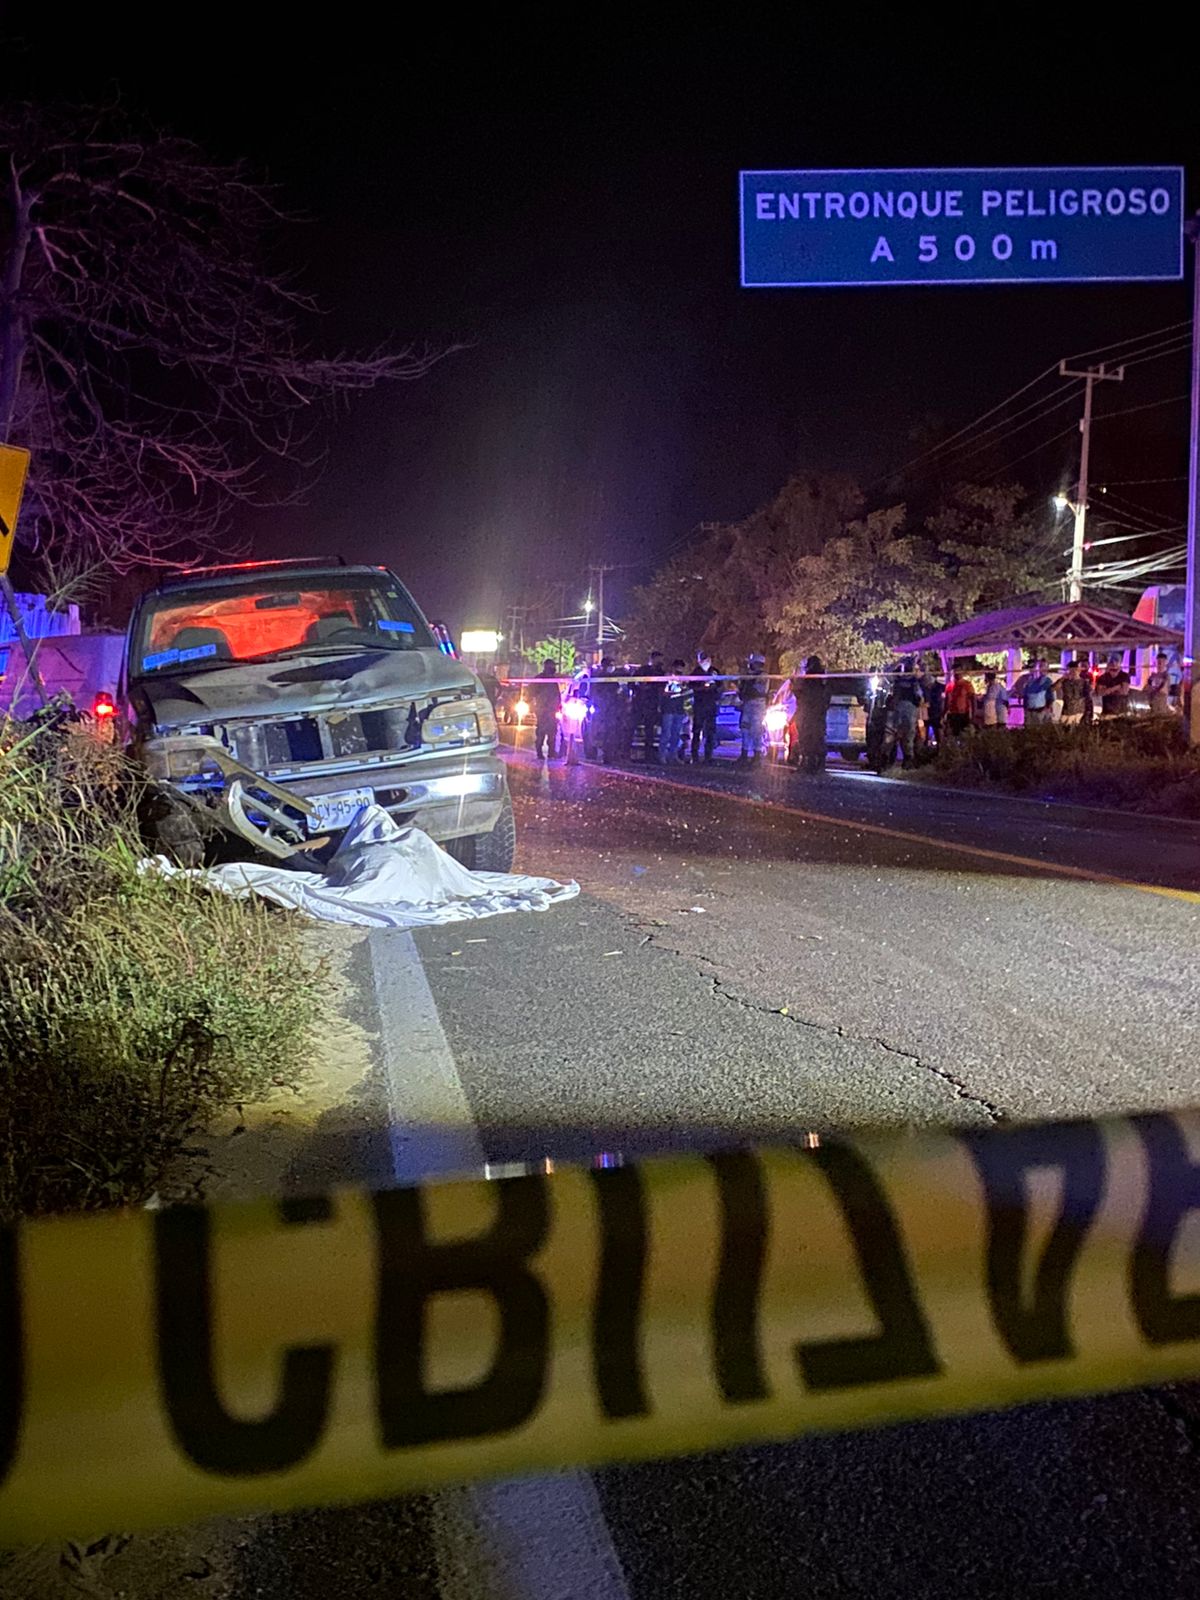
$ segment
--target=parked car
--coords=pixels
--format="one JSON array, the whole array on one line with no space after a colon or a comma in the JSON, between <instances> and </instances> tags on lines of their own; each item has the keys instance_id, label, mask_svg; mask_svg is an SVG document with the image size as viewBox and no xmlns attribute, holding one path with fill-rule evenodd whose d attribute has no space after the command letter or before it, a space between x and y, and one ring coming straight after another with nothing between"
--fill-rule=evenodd
<instances>
[{"instance_id":1,"label":"parked car","mask_svg":"<svg viewBox=\"0 0 1200 1600\"><path fill-rule=\"evenodd\" d=\"M869 675L835 680L835 687L826 716L826 748L837 752L846 761L857 762L867 753L867 704L870 696ZM767 712L766 729L772 752L777 759L787 759L795 732L795 700L790 680L785 680L776 691Z\"/></svg>"},{"instance_id":2,"label":"parked car","mask_svg":"<svg viewBox=\"0 0 1200 1600\"><path fill-rule=\"evenodd\" d=\"M336 838L369 802L421 827L467 866L507 871L515 849L515 830L492 706L476 674L447 651L397 576L386 568L321 561L251 563L184 573L161 582L137 603L128 629L120 695L129 720L131 751L159 785L147 824L152 844L190 865L202 859L207 838L222 832L279 858Z\"/></svg>"}]
</instances>

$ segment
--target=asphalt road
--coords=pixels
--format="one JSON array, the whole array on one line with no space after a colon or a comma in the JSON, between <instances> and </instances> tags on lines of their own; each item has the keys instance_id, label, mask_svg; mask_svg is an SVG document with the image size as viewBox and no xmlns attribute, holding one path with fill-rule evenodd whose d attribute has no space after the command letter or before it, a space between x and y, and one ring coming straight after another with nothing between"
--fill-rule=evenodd
<instances>
[{"instance_id":1,"label":"asphalt road","mask_svg":"<svg viewBox=\"0 0 1200 1600\"><path fill-rule=\"evenodd\" d=\"M785 770L545 768L513 753L509 773L518 815L520 868L581 882L580 898L550 910L407 934L373 934L351 952L346 1012L346 1087L308 1131L291 1134L281 1186L297 1191L339 1180L379 1182L607 1151L628 1155L854 1126L960 1125L1200 1103L1200 828L970 795L834 772L813 780ZM1149 1392L429 1496L366 1507L244 1519L137 1540L74 1571L54 1549L32 1552L6 1571L0 1590L21 1600L71 1593L208 1600L345 1593L452 1600L783 1600L798 1595L994 1600L1040 1594L1174 1600L1200 1588L1200 1398L1180 1385Z\"/></svg>"},{"instance_id":2,"label":"asphalt road","mask_svg":"<svg viewBox=\"0 0 1200 1600\"><path fill-rule=\"evenodd\" d=\"M937 791L847 775L808 780L795 773L538 767L518 756L511 767L524 868L581 881L581 899L544 916L499 918L469 931L423 931L415 939L476 1133L489 1161L655 1149L850 1125L973 1124L1199 1102L1200 829ZM1176 1389L596 1473L600 1504L629 1596L787 1596L808 1591L840 1596L1185 1595L1200 1581L1200 1423L1191 1391Z\"/></svg>"}]
</instances>

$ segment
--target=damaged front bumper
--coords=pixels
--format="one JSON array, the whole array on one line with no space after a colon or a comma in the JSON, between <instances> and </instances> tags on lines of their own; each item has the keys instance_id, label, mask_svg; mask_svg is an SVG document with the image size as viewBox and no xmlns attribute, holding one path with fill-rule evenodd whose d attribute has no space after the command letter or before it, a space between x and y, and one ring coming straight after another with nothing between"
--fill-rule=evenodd
<instances>
[{"instance_id":1,"label":"damaged front bumper","mask_svg":"<svg viewBox=\"0 0 1200 1600\"><path fill-rule=\"evenodd\" d=\"M153 742L142 747L142 760L150 777L176 790L204 810L208 821L277 859L285 859L310 845L309 827L316 811L306 799L238 762L218 740L201 734Z\"/></svg>"},{"instance_id":2,"label":"damaged front bumper","mask_svg":"<svg viewBox=\"0 0 1200 1600\"><path fill-rule=\"evenodd\" d=\"M326 816L329 803L349 794L381 806L398 822L412 822L439 842L491 831L500 817L507 794L505 771L494 749L423 754L402 759L379 758L330 772L288 773L286 785L238 761L220 740L207 735L177 735L145 741L139 753L148 774L203 809L208 820L233 836L280 860L320 844L347 825L349 814L332 823Z\"/></svg>"}]
</instances>

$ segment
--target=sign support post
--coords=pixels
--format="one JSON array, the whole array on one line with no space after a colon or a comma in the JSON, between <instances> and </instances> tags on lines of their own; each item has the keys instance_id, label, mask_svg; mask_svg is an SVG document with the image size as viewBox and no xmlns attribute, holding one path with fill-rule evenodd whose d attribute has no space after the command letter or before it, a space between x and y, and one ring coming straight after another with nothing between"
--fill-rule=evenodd
<instances>
[{"instance_id":1,"label":"sign support post","mask_svg":"<svg viewBox=\"0 0 1200 1600\"><path fill-rule=\"evenodd\" d=\"M1195 655L1200 636L1200 512L1198 485L1200 469L1200 213L1184 225L1185 235L1192 241L1194 258L1190 425L1188 469L1188 511L1184 658L1193 686L1190 700L1189 743L1194 746L1200 743L1200 697L1195 694Z\"/></svg>"},{"instance_id":2,"label":"sign support post","mask_svg":"<svg viewBox=\"0 0 1200 1600\"><path fill-rule=\"evenodd\" d=\"M29 676L35 688L41 705L46 706L47 697L36 663L34 647L26 632L8 572L8 568L29 461L29 451L16 447L0 444L0 589L18 641L24 655Z\"/></svg>"}]
</instances>

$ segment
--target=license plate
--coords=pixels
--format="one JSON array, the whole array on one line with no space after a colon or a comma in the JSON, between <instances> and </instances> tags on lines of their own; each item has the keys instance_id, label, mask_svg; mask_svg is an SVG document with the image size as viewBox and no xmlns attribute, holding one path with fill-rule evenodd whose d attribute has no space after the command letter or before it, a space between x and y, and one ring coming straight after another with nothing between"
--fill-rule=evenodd
<instances>
[{"instance_id":1,"label":"license plate","mask_svg":"<svg viewBox=\"0 0 1200 1600\"><path fill-rule=\"evenodd\" d=\"M314 835L345 828L350 824L361 809L374 803L374 791L370 786L311 797L310 802L315 812L308 820L308 833Z\"/></svg>"}]
</instances>

